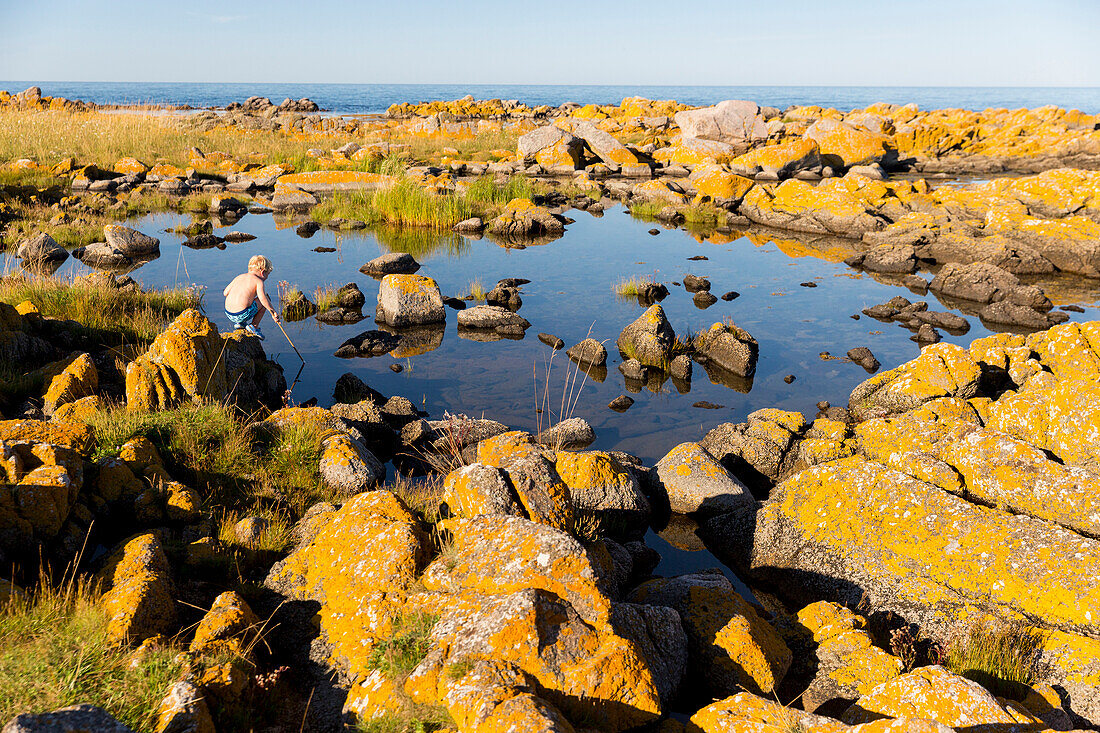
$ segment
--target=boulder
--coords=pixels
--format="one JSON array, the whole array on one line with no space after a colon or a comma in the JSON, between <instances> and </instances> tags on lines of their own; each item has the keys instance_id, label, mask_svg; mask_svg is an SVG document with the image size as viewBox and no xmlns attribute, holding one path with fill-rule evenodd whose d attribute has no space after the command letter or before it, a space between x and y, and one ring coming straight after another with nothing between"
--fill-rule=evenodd
<instances>
[{"instance_id":1,"label":"boulder","mask_svg":"<svg viewBox=\"0 0 1100 733\"><path fill-rule=\"evenodd\" d=\"M141 233L131 228L118 224L109 224L104 227L104 234L107 246L127 257L134 258L145 258L159 255L159 239Z\"/></svg>"},{"instance_id":2,"label":"boulder","mask_svg":"<svg viewBox=\"0 0 1100 733\"><path fill-rule=\"evenodd\" d=\"M439 323L445 321L445 312L441 294L438 286L432 278L415 275L390 274L383 277L379 289L376 321L396 327L400 327Z\"/></svg>"},{"instance_id":3,"label":"boulder","mask_svg":"<svg viewBox=\"0 0 1100 733\"><path fill-rule=\"evenodd\" d=\"M531 324L523 317L506 308L495 305L480 305L460 311L457 315L458 327L472 329L501 329L512 330L517 328L523 330L529 328Z\"/></svg>"},{"instance_id":4,"label":"boulder","mask_svg":"<svg viewBox=\"0 0 1100 733\"><path fill-rule=\"evenodd\" d=\"M228 393L226 366L223 356L223 340L214 324L197 310L189 309L176 318L165 331L156 337L146 352L126 366L127 408L131 410L154 410L171 408L186 398L201 397L217 401L224 400Z\"/></svg>"},{"instance_id":5,"label":"boulder","mask_svg":"<svg viewBox=\"0 0 1100 733\"><path fill-rule=\"evenodd\" d=\"M675 114L675 122L680 127L683 137L722 142L739 142L749 140L765 139L768 135L764 118L757 103L745 100L727 100L710 107L680 111Z\"/></svg>"},{"instance_id":6,"label":"boulder","mask_svg":"<svg viewBox=\"0 0 1100 733\"><path fill-rule=\"evenodd\" d=\"M287 557L273 566L264 584L291 600L319 602L320 628L325 642L331 647L333 663L353 677L363 676L372 668L371 653L378 640L390 638L410 588L419 573L427 547L427 539L421 531L415 517L395 495L385 491L374 491L356 495L323 522L315 535Z\"/></svg>"},{"instance_id":7,"label":"boulder","mask_svg":"<svg viewBox=\"0 0 1100 733\"><path fill-rule=\"evenodd\" d=\"M750 377L754 375L759 351L758 343L752 335L729 320L716 323L697 337L695 347L697 355L705 357L706 363L715 365L728 372L741 377Z\"/></svg>"},{"instance_id":8,"label":"boulder","mask_svg":"<svg viewBox=\"0 0 1100 733\"><path fill-rule=\"evenodd\" d=\"M521 136L517 144L517 155L527 163L536 162L546 167L572 170L583 168L583 140L555 126L547 125L538 128Z\"/></svg>"},{"instance_id":9,"label":"boulder","mask_svg":"<svg viewBox=\"0 0 1100 733\"><path fill-rule=\"evenodd\" d=\"M818 145L815 141L808 139L796 139L784 143L759 147L735 158L730 163L731 170L751 176L761 172L771 173L779 178L790 177L801 171L819 169L821 165Z\"/></svg>"},{"instance_id":10,"label":"boulder","mask_svg":"<svg viewBox=\"0 0 1100 733\"><path fill-rule=\"evenodd\" d=\"M129 727L117 720L103 709L93 705L84 703L63 708L47 713L36 714L32 713L22 713L14 717L3 726L3 733L134 733Z\"/></svg>"},{"instance_id":11,"label":"boulder","mask_svg":"<svg viewBox=\"0 0 1100 733\"><path fill-rule=\"evenodd\" d=\"M602 343L590 338L586 338L569 348L566 352L569 358L583 366L587 365L596 366L602 366L606 364L607 356L607 352Z\"/></svg>"},{"instance_id":12,"label":"boulder","mask_svg":"<svg viewBox=\"0 0 1100 733\"><path fill-rule=\"evenodd\" d=\"M63 262L69 255L68 251L60 245L46 232L41 232L34 236L26 238L20 242L16 251L16 256L29 263L56 263Z\"/></svg>"},{"instance_id":13,"label":"boulder","mask_svg":"<svg viewBox=\"0 0 1100 733\"><path fill-rule=\"evenodd\" d=\"M618 349L624 354L648 366L664 367L671 361L673 348L676 340L675 332L666 317L663 308L658 304L653 304L642 315L622 330L616 342Z\"/></svg>"},{"instance_id":14,"label":"boulder","mask_svg":"<svg viewBox=\"0 0 1100 733\"><path fill-rule=\"evenodd\" d=\"M924 403L941 397L952 396L968 399L977 395L980 386L981 370L964 348L943 342L923 349L919 357L896 368L873 376L856 387L851 394L848 407L851 414L857 421L907 411Z\"/></svg>"},{"instance_id":15,"label":"boulder","mask_svg":"<svg viewBox=\"0 0 1100 733\"><path fill-rule=\"evenodd\" d=\"M782 680L791 662L791 653L776 630L760 618L753 607L739 595L726 577L716 572L649 580L632 591L627 600L634 603L672 607L679 612L687 637L690 660L690 674L694 682L704 685L710 695L719 696L743 689L771 695Z\"/></svg>"},{"instance_id":16,"label":"boulder","mask_svg":"<svg viewBox=\"0 0 1100 733\"><path fill-rule=\"evenodd\" d=\"M143 534L128 540L108 558L99 576L107 590L102 597L100 603L109 617L108 632L111 639L119 643L138 643L156 635L173 633L176 616L176 604L172 582L169 573L169 563L158 539L152 534Z\"/></svg>"},{"instance_id":17,"label":"boulder","mask_svg":"<svg viewBox=\"0 0 1100 733\"><path fill-rule=\"evenodd\" d=\"M528 238L545 236L558 237L564 233L564 225L562 221L549 212L546 208L537 205L528 199L516 197L507 204L501 214L489 222L487 228L490 233L506 237Z\"/></svg>"},{"instance_id":18,"label":"boulder","mask_svg":"<svg viewBox=\"0 0 1100 733\"><path fill-rule=\"evenodd\" d=\"M803 138L816 142L819 148L822 162L835 168L845 168L853 166L869 165L883 160L889 152L886 135L855 127L844 122L829 118L824 118L816 121L807 128Z\"/></svg>"},{"instance_id":19,"label":"boulder","mask_svg":"<svg viewBox=\"0 0 1100 733\"><path fill-rule=\"evenodd\" d=\"M752 496L742 482L733 476L712 456L698 444L688 442L675 447L659 461L655 469L657 480L664 489L671 511L684 514L697 513L710 515L732 511L754 504Z\"/></svg>"},{"instance_id":20,"label":"boulder","mask_svg":"<svg viewBox=\"0 0 1100 733\"><path fill-rule=\"evenodd\" d=\"M613 455L600 451L581 453L557 450L555 467L561 479L567 486L575 509L597 517L601 527L614 535L628 529L647 526L650 513L650 505L635 474L627 469Z\"/></svg>"},{"instance_id":21,"label":"boulder","mask_svg":"<svg viewBox=\"0 0 1100 733\"><path fill-rule=\"evenodd\" d=\"M386 470L376 457L357 440L347 433L336 433L322 439L319 470L324 483L339 495L346 497L368 490L385 480Z\"/></svg>"},{"instance_id":22,"label":"boulder","mask_svg":"<svg viewBox=\"0 0 1100 733\"><path fill-rule=\"evenodd\" d=\"M159 733L215 733L215 726L203 693L192 681L179 681L172 686L158 708L155 730Z\"/></svg>"},{"instance_id":23,"label":"boulder","mask_svg":"<svg viewBox=\"0 0 1100 733\"><path fill-rule=\"evenodd\" d=\"M523 511L504 473L499 469L478 463L474 463L451 471L446 477L444 483L444 500L455 515L471 519L483 515L496 515L523 516Z\"/></svg>"}]
</instances>

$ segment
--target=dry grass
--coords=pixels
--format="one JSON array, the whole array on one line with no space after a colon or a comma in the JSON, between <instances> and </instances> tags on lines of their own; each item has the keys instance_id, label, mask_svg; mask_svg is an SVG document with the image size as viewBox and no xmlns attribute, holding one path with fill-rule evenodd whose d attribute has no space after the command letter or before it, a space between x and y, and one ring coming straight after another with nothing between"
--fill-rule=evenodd
<instances>
[{"instance_id":1,"label":"dry grass","mask_svg":"<svg viewBox=\"0 0 1100 733\"><path fill-rule=\"evenodd\" d=\"M487 291L480 278L475 278L468 286L468 295L473 301L480 302L486 301Z\"/></svg>"},{"instance_id":2,"label":"dry grass","mask_svg":"<svg viewBox=\"0 0 1100 733\"><path fill-rule=\"evenodd\" d=\"M617 296L624 299L631 298L636 298L642 294L648 286L657 284L655 280L652 276L634 276L623 279L612 285L612 290Z\"/></svg>"}]
</instances>

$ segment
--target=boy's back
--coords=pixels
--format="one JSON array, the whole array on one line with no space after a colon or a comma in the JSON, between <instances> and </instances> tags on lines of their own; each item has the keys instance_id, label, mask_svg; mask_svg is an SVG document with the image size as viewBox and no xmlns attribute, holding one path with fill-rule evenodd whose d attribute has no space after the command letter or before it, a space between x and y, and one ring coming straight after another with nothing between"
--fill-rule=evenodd
<instances>
[{"instance_id":1,"label":"boy's back","mask_svg":"<svg viewBox=\"0 0 1100 733\"><path fill-rule=\"evenodd\" d=\"M259 277L249 271L234 278L225 290L225 310L230 311L241 311L248 307L258 296L258 288L264 282Z\"/></svg>"}]
</instances>

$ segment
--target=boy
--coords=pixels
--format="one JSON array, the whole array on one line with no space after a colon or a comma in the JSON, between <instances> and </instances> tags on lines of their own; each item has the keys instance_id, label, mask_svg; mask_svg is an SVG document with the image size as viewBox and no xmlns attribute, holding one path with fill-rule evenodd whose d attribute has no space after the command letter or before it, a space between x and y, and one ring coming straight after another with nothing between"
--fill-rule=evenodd
<instances>
[{"instance_id":1,"label":"boy","mask_svg":"<svg viewBox=\"0 0 1100 733\"><path fill-rule=\"evenodd\" d=\"M225 314L236 329L243 328L260 339L265 339L259 327L265 311L258 309L260 305L271 314L274 321L279 324L280 318L272 306L264 289L264 282L273 270L273 266L267 258L262 255L254 255L248 263L248 272L237 276L223 291L225 298Z\"/></svg>"}]
</instances>

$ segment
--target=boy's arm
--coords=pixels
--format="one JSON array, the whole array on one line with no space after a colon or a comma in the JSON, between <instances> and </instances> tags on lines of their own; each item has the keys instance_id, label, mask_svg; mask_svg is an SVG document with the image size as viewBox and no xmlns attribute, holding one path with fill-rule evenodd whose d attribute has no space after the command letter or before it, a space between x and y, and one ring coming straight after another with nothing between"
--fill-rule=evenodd
<instances>
[{"instance_id":1,"label":"boy's arm","mask_svg":"<svg viewBox=\"0 0 1100 733\"><path fill-rule=\"evenodd\" d=\"M279 315L273 307L266 293L263 280L259 280L257 287L257 296L262 306L266 308L270 313L273 319L277 324L280 320Z\"/></svg>"},{"instance_id":2,"label":"boy's arm","mask_svg":"<svg viewBox=\"0 0 1100 733\"><path fill-rule=\"evenodd\" d=\"M228 297L230 291L235 280L233 280L224 288L223 293L223 297Z\"/></svg>"}]
</instances>

